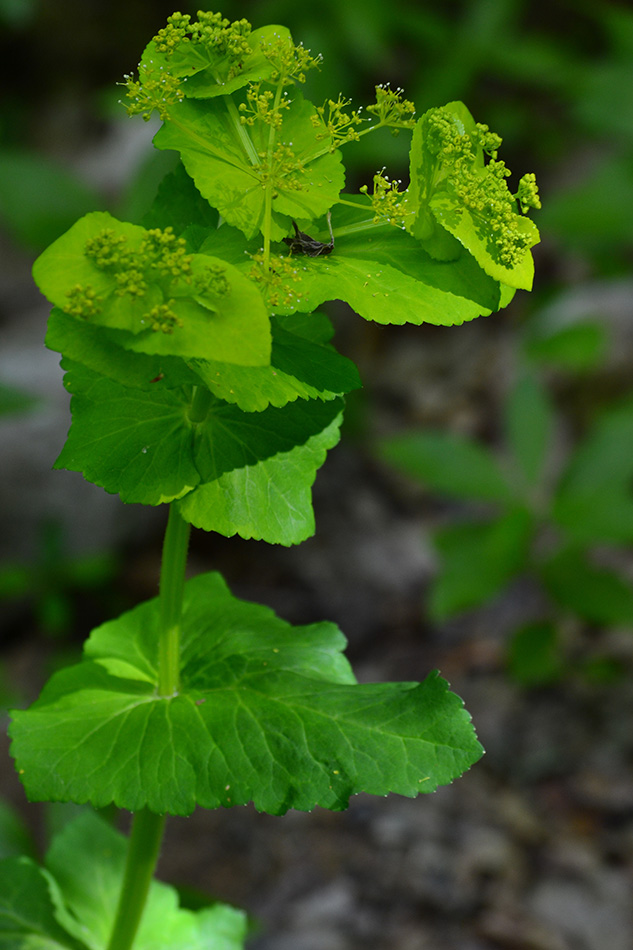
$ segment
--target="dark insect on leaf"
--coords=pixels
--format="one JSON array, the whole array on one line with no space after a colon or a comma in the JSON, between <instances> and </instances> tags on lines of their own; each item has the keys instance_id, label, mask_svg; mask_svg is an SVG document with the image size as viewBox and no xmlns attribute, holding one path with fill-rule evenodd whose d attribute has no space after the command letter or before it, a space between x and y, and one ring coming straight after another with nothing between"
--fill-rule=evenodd
<instances>
[{"instance_id":1,"label":"dark insect on leaf","mask_svg":"<svg viewBox=\"0 0 633 950\"><path fill-rule=\"evenodd\" d=\"M299 231L297 224L293 219L292 223L295 231L295 236L283 238L283 241L289 246L291 254L302 254L311 257L315 257L330 254L334 247L334 240L331 222L331 213L327 212L327 218L331 241L327 243L320 242L303 232Z\"/></svg>"}]
</instances>

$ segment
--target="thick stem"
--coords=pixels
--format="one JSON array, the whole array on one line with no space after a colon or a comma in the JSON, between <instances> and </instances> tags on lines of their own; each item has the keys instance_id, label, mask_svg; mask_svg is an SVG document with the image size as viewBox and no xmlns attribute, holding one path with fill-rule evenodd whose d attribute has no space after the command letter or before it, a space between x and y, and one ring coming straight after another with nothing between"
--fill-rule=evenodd
<instances>
[{"instance_id":1,"label":"thick stem","mask_svg":"<svg viewBox=\"0 0 633 950\"><path fill-rule=\"evenodd\" d=\"M162 839L165 818L143 809L134 816L129 842L125 873L115 921L107 950L131 950L143 913L149 888L158 858Z\"/></svg>"},{"instance_id":2,"label":"thick stem","mask_svg":"<svg viewBox=\"0 0 633 950\"><path fill-rule=\"evenodd\" d=\"M158 687L158 695L167 697L175 695L179 689L181 616L186 564L190 525L182 519L175 505L171 505L163 547L159 595L160 613Z\"/></svg>"}]
</instances>

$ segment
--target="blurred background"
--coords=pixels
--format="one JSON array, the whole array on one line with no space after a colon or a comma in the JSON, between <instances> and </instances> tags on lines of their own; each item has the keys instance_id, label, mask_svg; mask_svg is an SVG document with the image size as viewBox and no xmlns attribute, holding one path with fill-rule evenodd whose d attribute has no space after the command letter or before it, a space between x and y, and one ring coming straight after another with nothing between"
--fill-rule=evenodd
<instances>
[{"instance_id":1,"label":"blurred background","mask_svg":"<svg viewBox=\"0 0 633 950\"><path fill-rule=\"evenodd\" d=\"M171 820L160 870L192 907L208 894L246 906L253 916L256 950L490 950L629 950L633 928L630 901L633 858L633 11L629 3L552 0L546 5L519 0L323 0L313 3L227 1L221 12L259 25L280 22L324 61L305 91L316 104L341 92L359 105L372 101L376 82L402 86L419 113L457 98L503 138L502 155L515 177L535 171L543 200L534 292L519 293L506 311L461 327L377 327L334 304L328 310L337 327L336 345L360 367L365 389L349 398L343 440L331 453L315 484L316 536L294 550L193 533L191 571L220 569L237 595L270 604L294 624L333 619L350 639L349 656L360 680L420 679L436 666L465 700L488 755L455 785L418 800L357 798L344 814L294 814L275 819L242 809ZM30 703L51 671L77 657L92 627L156 592L165 512L125 506L73 473L50 471L70 423L57 355L43 348L47 307L29 277L33 258L81 215L97 208L139 222L171 160L151 148L152 125L125 116L118 81L135 67L144 46L174 9L172 0L0 0L0 707ZM45 847L50 830L69 813L64 807L27 807L3 741L0 775L0 856ZM408 137L384 134L347 147L348 190L354 190L384 165L390 177L407 179ZM490 469L523 488L521 514L508 505ZM471 468L481 476L479 494L454 475ZM194 13L205 3L180 3L180 11Z\"/></svg>"}]
</instances>

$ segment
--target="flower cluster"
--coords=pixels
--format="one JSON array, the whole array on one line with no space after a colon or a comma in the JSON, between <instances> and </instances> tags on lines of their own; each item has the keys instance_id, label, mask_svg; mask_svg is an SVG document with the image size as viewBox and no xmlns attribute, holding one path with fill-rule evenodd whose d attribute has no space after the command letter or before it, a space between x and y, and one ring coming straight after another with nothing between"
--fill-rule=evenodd
<instances>
[{"instance_id":1,"label":"flower cluster","mask_svg":"<svg viewBox=\"0 0 633 950\"><path fill-rule=\"evenodd\" d=\"M250 84L246 92L246 102L239 105L239 110L242 114L240 118L242 124L252 126L258 121L270 126L279 131L283 121L283 110L290 106L290 99L286 96L276 97L272 89L262 89L262 82Z\"/></svg>"},{"instance_id":2,"label":"flower cluster","mask_svg":"<svg viewBox=\"0 0 633 950\"><path fill-rule=\"evenodd\" d=\"M271 83L276 84L289 85L297 82L304 83L306 79L306 72L314 68L319 68L322 59L321 54L313 56L310 50L305 48L302 44L294 45L283 37L279 37L275 42L261 47L261 51L273 68L269 78Z\"/></svg>"},{"instance_id":3,"label":"flower cluster","mask_svg":"<svg viewBox=\"0 0 633 950\"><path fill-rule=\"evenodd\" d=\"M169 57L181 46L189 43L202 46L236 62L253 51L249 42L251 24L245 19L231 22L220 14L206 11L198 11L198 20L192 22L190 15L175 13L168 18L166 27L162 28L154 38L157 50Z\"/></svg>"},{"instance_id":4,"label":"flower cluster","mask_svg":"<svg viewBox=\"0 0 633 950\"><path fill-rule=\"evenodd\" d=\"M375 215L374 222L385 221L392 225L404 228L406 224L407 216L412 213L407 207L406 190L400 192L401 180L388 180L384 168L373 176L373 193L370 197ZM359 189L361 193L369 195L368 188L366 184Z\"/></svg>"},{"instance_id":5,"label":"flower cluster","mask_svg":"<svg viewBox=\"0 0 633 950\"><path fill-rule=\"evenodd\" d=\"M390 127L396 132L402 129L412 129L415 124L415 107L413 102L403 99L403 91L400 87L393 91L388 84L382 84L375 87L376 95L376 103L367 107L367 111L378 118L378 125Z\"/></svg>"},{"instance_id":6,"label":"flower cluster","mask_svg":"<svg viewBox=\"0 0 633 950\"><path fill-rule=\"evenodd\" d=\"M249 278L257 283L270 308L282 306L287 307L295 306L297 302L302 296L300 292L294 292L287 287L289 282L295 283L301 281L301 277L298 272L297 265L290 255L273 255L267 267L262 250L250 256L254 263L248 274Z\"/></svg>"},{"instance_id":7,"label":"flower cluster","mask_svg":"<svg viewBox=\"0 0 633 950\"><path fill-rule=\"evenodd\" d=\"M127 98L126 111L129 116L140 115L147 122L155 109L158 113L160 118L164 121L168 116L170 107L183 100L184 96L180 80L162 67L151 61L146 64L139 64L139 77L136 81L131 74L124 74L125 85L127 89Z\"/></svg>"},{"instance_id":8,"label":"flower cluster","mask_svg":"<svg viewBox=\"0 0 633 950\"><path fill-rule=\"evenodd\" d=\"M363 122L360 116L360 110L346 111L352 99L346 99L340 94L336 101L329 99L323 106L317 107L316 113L311 117L313 126L318 130L317 139L321 140L329 137L332 151L342 144L351 141L358 141L360 137L356 127Z\"/></svg>"},{"instance_id":9,"label":"flower cluster","mask_svg":"<svg viewBox=\"0 0 633 950\"><path fill-rule=\"evenodd\" d=\"M519 204L523 213L527 213L528 209L541 209L541 203L534 173L527 173L520 179L516 195L515 197Z\"/></svg>"},{"instance_id":10,"label":"flower cluster","mask_svg":"<svg viewBox=\"0 0 633 950\"><path fill-rule=\"evenodd\" d=\"M296 156L291 147L282 143L276 146L269 160L267 154L263 152L259 153L260 163L253 171L257 176L263 187L267 186L268 182L272 181L274 187L282 187L286 190L300 191L303 187L300 176L306 172L303 163Z\"/></svg>"},{"instance_id":11,"label":"flower cluster","mask_svg":"<svg viewBox=\"0 0 633 950\"><path fill-rule=\"evenodd\" d=\"M213 264L195 273L192 266L193 256L187 252L185 241L175 235L172 228L157 229L147 231L137 247L130 246L127 237L107 227L85 242L84 254L101 271L108 273L114 281L114 293L118 296L143 297L152 285L160 290L166 302L154 306L143 316L142 323L149 323L151 329L169 333L183 324L172 309L175 300L168 299L180 281L189 285L195 293L202 295L223 296L231 290L223 267ZM99 313L104 299L89 285L78 285L68 291L65 309L71 315L87 319Z\"/></svg>"},{"instance_id":12,"label":"flower cluster","mask_svg":"<svg viewBox=\"0 0 633 950\"><path fill-rule=\"evenodd\" d=\"M482 149L490 155L495 155L502 140L486 126L479 123L472 132L467 132L457 117L441 109L432 109L423 118L425 147L434 159L434 191L444 191L454 199L456 213L461 214L465 209L469 212L477 231L485 242L492 257L505 267L511 268L520 263L529 244L528 238L520 223L522 218L517 214L515 199L507 187L506 178L511 174L504 163L493 158L483 166L477 161ZM525 176L520 187L522 210L537 206L538 197L534 176Z\"/></svg>"}]
</instances>

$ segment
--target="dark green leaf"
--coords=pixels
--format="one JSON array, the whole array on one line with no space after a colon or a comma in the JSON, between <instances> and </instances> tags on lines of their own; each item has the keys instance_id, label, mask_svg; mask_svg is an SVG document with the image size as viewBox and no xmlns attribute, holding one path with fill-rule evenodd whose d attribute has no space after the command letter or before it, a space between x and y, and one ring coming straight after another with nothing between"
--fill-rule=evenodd
<instances>
[{"instance_id":1,"label":"dark green leaf","mask_svg":"<svg viewBox=\"0 0 633 950\"><path fill-rule=\"evenodd\" d=\"M190 422L191 394L187 389L133 389L99 375L77 364L67 364L66 385L73 394L71 405L73 420L66 444L54 466L81 472L87 479L113 493L119 493L123 501L158 504L180 497L201 483L211 482L228 472L254 465L263 460L305 444L310 437L322 431L340 413L341 401L301 400L279 409L269 408L261 412L247 413L233 405L215 399L204 421L197 423Z\"/></svg>"},{"instance_id":2,"label":"dark green leaf","mask_svg":"<svg viewBox=\"0 0 633 950\"><path fill-rule=\"evenodd\" d=\"M579 372L594 369L603 362L607 350L608 336L605 328L601 323L588 321L566 326L547 335L543 334L530 336L525 345L525 352L531 358L539 362L557 366L567 370Z\"/></svg>"},{"instance_id":3,"label":"dark green leaf","mask_svg":"<svg viewBox=\"0 0 633 950\"><path fill-rule=\"evenodd\" d=\"M276 617L270 609L233 599L218 574L200 575L186 584L183 621L181 686L177 695L163 698L156 693L158 600L146 603L95 630L86 647L86 661L55 674L32 709L14 713L12 751L30 798L114 803L132 811L145 806L159 813L188 814L198 804L205 807L230 806L253 801L259 810L280 815L290 808L311 809L317 804L333 809L345 808L351 794L396 792L409 796L431 791L462 773L482 754L461 701L435 673L422 684L356 684L346 661L339 655L345 640L333 624L323 623L295 629Z\"/></svg>"}]
</instances>

